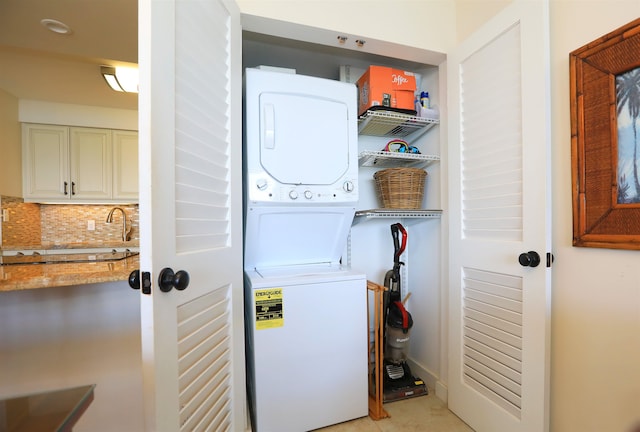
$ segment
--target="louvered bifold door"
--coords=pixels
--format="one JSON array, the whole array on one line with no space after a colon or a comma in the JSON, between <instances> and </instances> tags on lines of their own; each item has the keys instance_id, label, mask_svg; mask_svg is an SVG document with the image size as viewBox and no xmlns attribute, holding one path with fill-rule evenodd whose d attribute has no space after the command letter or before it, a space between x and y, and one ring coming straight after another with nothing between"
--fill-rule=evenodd
<instances>
[{"instance_id":1,"label":"louvered bifold door","mask_svg":"<svg viewBox=\"0 0 640 432\"><path fill-rule=\"evenodd\" d=\"M479 239L506 241L522 241L523 184L520 67L520 39L519 26L514 26L492 43L468 58L461 66L462 92L462 217L463 237L468 240ZM465 382L491 399L516 416L520 417L521 397L522 303L520 277L464 267L462 280L463 290L463 370Z\"/></svg>"},{"instance_id":2,"label":"louvered bifold door","mask_svg":"<svg viewBox=\"0 0 640 432\"><path fill-rule=\"evenodd\" d=\"M521 278L469 268L465 268L463 279L463 367L464 381L469 385L486 396L520 419L521 397L522 349L522 301Z\"/></svg>"},{"instance_id":3,"label":"louvered bifold door","mask_svg":"<svg viewBox=\"0 0 640 432\"><path fill-rule=\"evenodd\" d=\"M239 11L233 0L188 1L178 0L140 0L140 157L141 271L151 273L151 295L142 295L143 358L145 374L146 430L156 432L227 431L246 430L245 408L242 243L242 79ZM178 289L159 282L159 277L166 268L189 275L189 284Z\"/></svg>"},{"instance_id":4,"label":"louvered bifold door","mask_svg":"<svg viewBox=\"0 0 640 432\"><path fill-rule=\"evenodd\" d=\"M449 407L477 432L538 432L548 430L549 327L550 271L543 262L537 267L522 266L519 261L520 255L534 251L543 257L550 248L549 150L550 152L548 9L548 1L514 0L448 55L447 73L449 125L448 129L449 209L449 300Z\"/></svg>"}]
</instances>

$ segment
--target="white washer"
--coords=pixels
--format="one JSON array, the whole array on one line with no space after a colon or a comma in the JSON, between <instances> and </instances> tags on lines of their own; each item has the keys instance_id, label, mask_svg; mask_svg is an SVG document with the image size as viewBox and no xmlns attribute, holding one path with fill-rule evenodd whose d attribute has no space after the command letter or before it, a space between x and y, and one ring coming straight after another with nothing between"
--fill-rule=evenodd
<instances>
[{"instance_id":1,"label":"white washer","mask_svg":"<svg viewBox=\"0 0 640 432\"><path fill-rule=\"evenodd\" d=\"M295 268L249 271L245 274L245 295L247 336L248 380L253 430L259 432L303 432L368 415L368 406L366 278L361 274L328 265L324 266L303 266Z\"/></svg>"}]
</instances>

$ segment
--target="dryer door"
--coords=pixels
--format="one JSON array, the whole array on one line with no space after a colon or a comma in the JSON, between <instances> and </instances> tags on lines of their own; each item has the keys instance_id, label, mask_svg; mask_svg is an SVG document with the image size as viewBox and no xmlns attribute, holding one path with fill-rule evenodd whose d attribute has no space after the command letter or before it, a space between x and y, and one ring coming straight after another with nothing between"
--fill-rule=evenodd
<instances>
[{"instance_id":1,"label":"dryer door","mask_svg":"<svg viewBox=\"0 0 640 432\"><path fill-rule=\"evenodd\" d=\"M341 179L349 169L349 146L358 144L349 142L348 106L339 101L321 97L281 92L262 92L260 96L260 162L265 171L280 183L295 185L330 185Z\"/></svg>"}]
</instances>

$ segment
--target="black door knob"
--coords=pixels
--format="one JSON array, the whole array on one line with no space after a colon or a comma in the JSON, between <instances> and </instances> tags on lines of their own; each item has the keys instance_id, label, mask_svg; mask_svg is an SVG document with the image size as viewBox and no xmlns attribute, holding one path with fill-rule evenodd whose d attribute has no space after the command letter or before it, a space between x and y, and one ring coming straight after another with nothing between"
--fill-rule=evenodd
<instances>
[{"instance_id":1,"label":"black door knob","mask_svg":"<svg viewBox=\"0 0 640 432\"><path fill-rule=\"evenodd\" d=\"M534 251L530 251L525 253L520 254L518 259L520 264L525 267L537 267L540 263L540 255Z\"/></svg>"},{"instance_id":2,"label":"black door knob","mask_svg":"<svg viewBox=\"0 0 640 432\"><path fill-rule=\"evenodd\" d=\"M188 285L190 280L189 275L186 271L182 270L175 273L173 271L171 268L164 268L161 272L158 279L160 290L164 292L169 292L173 288L178 290L182 290L186 289Z\"/></svg>"},{"instance_id":3,"label":"black door knob","mask_svg":"<svg viewBox=\"0 0 640 432\"><path fill-rule=\"evenodd\" d=\"M134 289L140 289L140 272L138 268L130 273L128 280L129 286Z\"/></svg>"}]
</instances>

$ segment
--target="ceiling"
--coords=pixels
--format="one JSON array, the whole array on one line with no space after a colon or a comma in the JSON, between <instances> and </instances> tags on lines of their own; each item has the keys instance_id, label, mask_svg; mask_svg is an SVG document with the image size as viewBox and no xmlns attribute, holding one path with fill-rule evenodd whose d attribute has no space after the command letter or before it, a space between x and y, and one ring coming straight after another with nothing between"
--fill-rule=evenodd
<instances>
[{"instance_id":1,"label":"ceiling","mask_svg":"<svg viewBox=\"0 0 640 432\"><path fill-rule=\"evenodd\" d=\"M0 89L20 99L24 99L125 109L137 109L137 95L120 93L110 89L100 74L100 65L136 65L138 56L137 29L137 0L0 0ZM39 22L46 18L58 20L68 25L74 31L69 35L61 35L48 30Z\"/></svg>"},{"instance_id":2,"label":"ceiling","mask_svg":"<svg viewBox=\"0 0 640 432\"><path fill-rule=\"evenodd\" d=\"M20 99L137 110L138 95L112 91L100 75L100 65L127 66L138 64L137 14L138 0L0 0L0 89ZM369 64L387 64L389 59L339 47L306 44L302 42L243 32L243 59L245 66L268 64L297 68L300 73L337 79L340 64L360 65L364 68ZM65 23L73 30L70 35L62 35L49 31L39 22L43 19L54 19ZM407 61L404 68L408 70L418 69L424 65ZM399 60L394 56L393 64L399 68ZM333 32L329 40L334 41Z\"/></svg>"}]
</instances>

